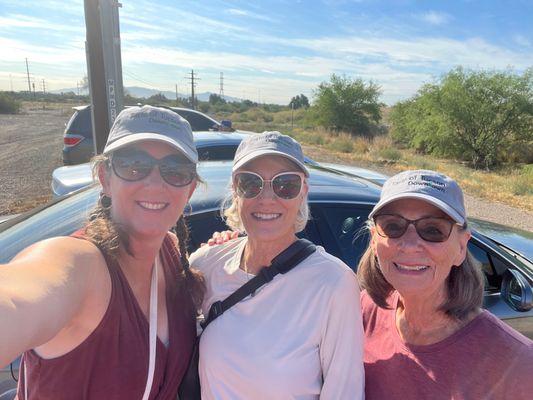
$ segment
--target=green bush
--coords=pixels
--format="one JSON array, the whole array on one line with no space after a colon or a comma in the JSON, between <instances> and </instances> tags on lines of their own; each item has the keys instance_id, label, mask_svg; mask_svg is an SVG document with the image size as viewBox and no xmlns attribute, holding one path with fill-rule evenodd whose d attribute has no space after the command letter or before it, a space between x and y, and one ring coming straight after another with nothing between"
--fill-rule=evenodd
<instances>
[{"instance_id":1,"label":"green bush","mask_svg":"<svg viewBox=\"0 0 533 400\"><path fill-rule=\"evenodd\" d=\"M324 82L320 84L315 94L314 104L311 108L311 112L317 125L338 131L346 131L354 134L365 135L369 135L372 126L378 123L381 119L381 104L378 100L381 94L380 87L372 82L367 83L360 79L351 79L345 76L338 76L334 74L330 77L330 82Z\"/></svg>"},{"instance_id":2,"label":"green bush","mask_svg":"<svg viewBox=\"0 0 533 400\"><path fill-rule=\"evenodd\" d=\"M21 107L21 103L10 96L9 94L5 93L0 93L0 113L3 114L15 114L19 112Z\"/></svg>"},{"instance_id":3,"label":"green bush","mask_svg":"<svg viewBox=\"0 0 533 400\"><path fill-rule=\"evenodd\" d=\"M476 71L465 70L459 67L446 74L437 83L424 85L413 98L396 104L390 115L392 126L391 134L393 139L420 152L469 161L476 168L489 168L505 162L531 161L533 134L533 67L521 75L512 72Z\"/></svg>"}]
</instances>

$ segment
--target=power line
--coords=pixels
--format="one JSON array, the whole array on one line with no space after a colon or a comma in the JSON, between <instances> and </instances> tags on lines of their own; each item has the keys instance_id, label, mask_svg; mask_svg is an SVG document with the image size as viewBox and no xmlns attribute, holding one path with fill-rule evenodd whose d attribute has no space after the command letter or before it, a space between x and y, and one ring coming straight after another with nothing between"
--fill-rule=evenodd
<instances>
[{"instance_id":1,"label":"power line","mask_svg":"<svg viewBox=\"0 0 533 400\"><path fill-rule=\"evenodd\" d=\"M195 77L195 75L194 70L191 70L190 77L185 77L185 79L190 80L191 84L191 106L193 110L196 109L195 106L196 101L195 100L195 95L194 90L196 86L196 84L195 79L196 81L200 80L199 78Z\"/></svg>"}]
</instances>

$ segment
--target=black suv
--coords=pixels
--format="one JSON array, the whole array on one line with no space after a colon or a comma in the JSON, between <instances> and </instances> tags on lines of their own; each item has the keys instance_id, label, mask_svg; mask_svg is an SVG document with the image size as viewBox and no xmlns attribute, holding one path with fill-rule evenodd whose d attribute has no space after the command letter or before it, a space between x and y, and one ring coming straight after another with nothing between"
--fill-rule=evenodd
<instances>
[{"instance_id":1,"label":"black suv","mask_svg":"<svg viewBox=\"0 0 533 400\"><path fill-rule=\"evenodd\" d=\"M89 161L94 154L94 146L92 132L91 109L90 105L72 107L75 111L66 125L63 140L64 144L63 149L63 164L68 165L81 164ZM227 124L223 125L214 119L200 112L185 108L169 107L174 111L187 120L190 124L193 131L226 131L231 130L231 126Z\"/></svg>"}]
</instances>

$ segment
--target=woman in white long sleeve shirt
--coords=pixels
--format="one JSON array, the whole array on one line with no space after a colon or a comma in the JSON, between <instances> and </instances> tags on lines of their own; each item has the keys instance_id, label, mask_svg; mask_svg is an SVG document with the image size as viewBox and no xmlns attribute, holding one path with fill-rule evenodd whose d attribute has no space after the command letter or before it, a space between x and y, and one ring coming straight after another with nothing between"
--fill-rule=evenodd
<instances>
[{"instance_id":1,"label":"woman in white long sleeve shirt","mask_svg":"<svg viewBox=\"0 0 533 400\"><path fill-rule=\"evenodd\" d=\"M364 376L362 359L363 337L358 285L355 275L342 261L330 255L320 248L314 253L286 274L278 275L270 282L231 308L207 327L201 338L200 355L200 374L203 399L358 399L364 397ZM233 228L246 231L247 237L232 241L220 246L202 248L189 257L191 265L203 272L208 286L202 309L205 316L215 301L224 299L256 275L262 267L270 265L273 258L297 240L296 233L303 229L308 218L307 195L307 173L300 145L290 137L273 132L246 138L238 148L234 162L232 185L232 203L226 214L228 224Z\"/></svg>"}]
</instances>

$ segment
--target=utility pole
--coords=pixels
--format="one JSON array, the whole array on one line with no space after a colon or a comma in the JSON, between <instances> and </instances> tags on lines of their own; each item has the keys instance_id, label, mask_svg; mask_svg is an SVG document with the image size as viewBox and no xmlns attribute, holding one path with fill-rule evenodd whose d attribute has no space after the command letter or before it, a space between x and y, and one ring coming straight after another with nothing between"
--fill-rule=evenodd
<instances>
[{"instance_id":1,"label":"utility pole","mask_svg":"<svg viewBox=\"0 0 533 400\"><path fill-rule=\"evenodd\" d=\"M118 9L122 5L116 0L84 0L84 5L86 28L86 50L89 85L89 92L91 100L93 135L96 154L101 154L105 145L111 125L116 117L123 107L123 88L121 58L120 38Z\"/></svg>"},{"instance_id":2,"label":"utility pole","mask_svg":"<svg viewBox=\"0 0 533 400\"><path fill-rule=\"evenodd\" d=\"M194 111L196 108L195 90L196 82L194 81L200 80L199 78L195 77L195 75L194 70L191 70L190 77L184 77L187 79L191 81L191 107Z\"/></svg>"},{"instance_id":3,"label":"utility pole","mask_svg":"<svg viewBox=\"0 0 533 400\"><path fill-rule=\"evenodd\" d=\"M30 78L29 73L28 60L29 59L25 58L26 64L27 73L27 77L29 93L31 94L31 89Z\"/></svg>"},{"instance_id":4,"label":"utility pole","mask_svg":"<svg viewBox=\"0 0 533 400\"><path fill-rule=\"evenodd\" d=\"M224 81L223 72L220 72L220 86L219 95L223 100L224 98L224 86L223 79Z\"/></svg>"},{"instance_id":5,"label":"utility pole","mask_svg":"<svg viewBox=\"0 0 533 400\"><path fill-rule=\"evenodd\" d=\"M46 94L46 90L45 81L46 80L42 79L42 88L43 94Z\"/></svg>"},{"instance_id":6,"label":"utility pole","mask_svg":"<svg viewBox=\"0 0 533 400\"><path fill-rule=\"evenodd\" d=\"M35 82L32 82L33 90L33 95L34 99L36 97L35 86Z\"/></svg>"},{"instance_id":7,"label":"utility pole","mask_svg":"<svg viewBox=\"0 0 533 400\"><path fill-rule=\"evenodd\" d=\"M175 84L175 89L176 101L178 101L178 86L179 85Z\"/></svg>"}]
</instances>

